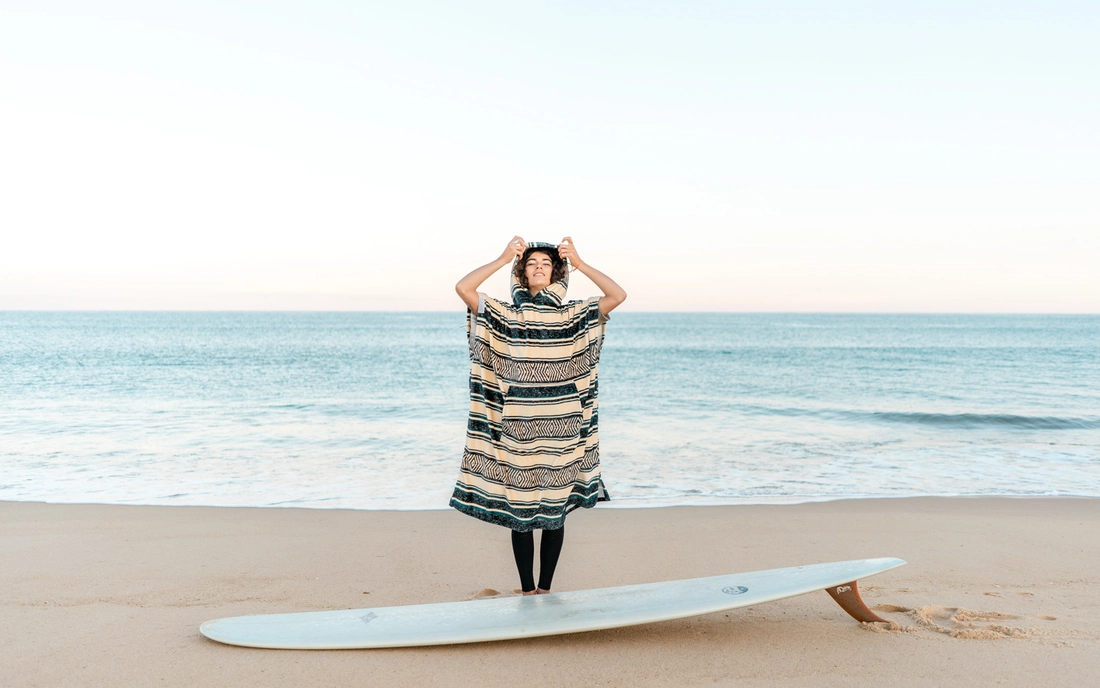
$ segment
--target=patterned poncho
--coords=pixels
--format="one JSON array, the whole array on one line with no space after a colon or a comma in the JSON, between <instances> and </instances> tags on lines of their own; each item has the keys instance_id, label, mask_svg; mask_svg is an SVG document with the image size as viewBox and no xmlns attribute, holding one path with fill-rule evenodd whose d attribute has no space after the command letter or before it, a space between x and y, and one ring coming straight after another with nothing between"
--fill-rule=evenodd
<instances>
[{"instance_id":1,"label":"patterned poncho","mask_svg":"<svg viewBox=\"0 0 1100 688\"><path fill-rule=\"evenodd\" d=\"M568 276L533 295L513 280L511 305L480 294L478 313L468 313L467 324L471 360L470 389L471 398L465 448L460 474L449 505L478 519L519 531L561 528L568 512L579 507L589 508L608 498L602 484L599 461L597 398L597 371L606 317L599 312L598 298L564 303Z\"/></svg>"}]
</instances>

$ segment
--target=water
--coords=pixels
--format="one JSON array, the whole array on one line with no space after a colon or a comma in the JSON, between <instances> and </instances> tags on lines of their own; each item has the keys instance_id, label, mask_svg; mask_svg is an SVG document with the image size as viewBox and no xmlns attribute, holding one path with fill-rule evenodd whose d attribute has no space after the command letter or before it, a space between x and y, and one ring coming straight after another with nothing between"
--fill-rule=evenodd
<instances>
[{"instance_id":1,"label":"water","mask_svg":"<svg viewBox=\"0 0 1100 688\"><path fill-rule=\"evenodd\" d=\"M1100 495L1100 316L693 314L614 314L601 363L600 407L602 462L614 506L816 500L846 497L933 495ZM0 500L166 504L294 506L404 509L445 507L463 446L467 397L467 357L461 313L86 313L0 312Z\"/></svg>"}]
</instances>

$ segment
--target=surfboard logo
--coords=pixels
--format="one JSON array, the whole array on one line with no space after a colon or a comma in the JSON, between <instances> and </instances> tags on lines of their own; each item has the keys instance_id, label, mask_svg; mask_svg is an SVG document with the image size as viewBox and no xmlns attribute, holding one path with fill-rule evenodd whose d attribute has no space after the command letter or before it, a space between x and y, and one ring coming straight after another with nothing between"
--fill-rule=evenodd
<instances>
[{"instance_id":1,"label":"surfboard logo","mask_svg":"<svg viewBox=\"0 0 1100 688\"><path fill-rule=\"evenodd\" d=\"M722 592L732 595L739 595L744 593L748 591L748 588L744 586L731 586L722 588Z\"/></svg>"},{"instance_id":2,"label":"surfboard logo","mask_svg":"<svg viewBox=\"0 0 1100 688\"><path fill-rule=\"evenodd\" d=\"M377 618L377 614L373 612L369 612L361 617L359 618L365 623L370 623L373 619Z\"/></svg>"},{"instance_id":3,"label":"surfboard logo","mask_svg":"<svg viewBox=\"0 0 1100 688\"><path fill-rule=\"evenodd\" d=\"M845 592L849 592L852 590L851 586L845 585L844 586L840 586L836 588L836 594L841 594Z\"/></svg>"}]
</instances>

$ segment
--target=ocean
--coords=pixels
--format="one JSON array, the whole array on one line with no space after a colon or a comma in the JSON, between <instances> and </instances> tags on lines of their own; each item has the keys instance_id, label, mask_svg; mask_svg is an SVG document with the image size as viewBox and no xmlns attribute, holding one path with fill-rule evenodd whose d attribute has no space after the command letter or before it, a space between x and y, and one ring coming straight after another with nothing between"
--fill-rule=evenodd
<instances>
[{"instance_id":1,"label":"ocean","mask_svg":"<svg viewBox=\"0 0 1100 688\"><path fill-rule=\"evenodd\" d=\"M846 498L933 495L1100 495L1100 316L1044 315L737 314L615 312L609 325L600 368L601 463L612 507L789 502ZM394 509L446 508L462 452L468 399L468 360L463 313L105 312L0 312L0 500L135 504Z\"/></svg>"}]
</instances>

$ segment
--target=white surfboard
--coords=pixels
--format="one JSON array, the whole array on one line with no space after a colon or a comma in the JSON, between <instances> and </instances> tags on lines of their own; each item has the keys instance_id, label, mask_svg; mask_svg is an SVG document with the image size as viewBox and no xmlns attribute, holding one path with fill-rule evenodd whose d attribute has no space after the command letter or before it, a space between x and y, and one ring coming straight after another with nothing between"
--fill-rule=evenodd
<instances>
[{"instance_id":1,"label":"white surfboard","mask_svg":"<svg viewBox=\"0 0 1100 688\"><path fill-rule=\"evenodd\" d=\"M882 621L860 600L856 580L902 566L906 562L893 557L830 563L692 579L530 596L519 596L458 602L331 611L231 617L204 622L199 631L212 640L234 645L278 649L336 649L377 648L482 642L599 630L687 617L754 605L825 589L854 617L862 621Z\"/></svg>"}]
</instances>

